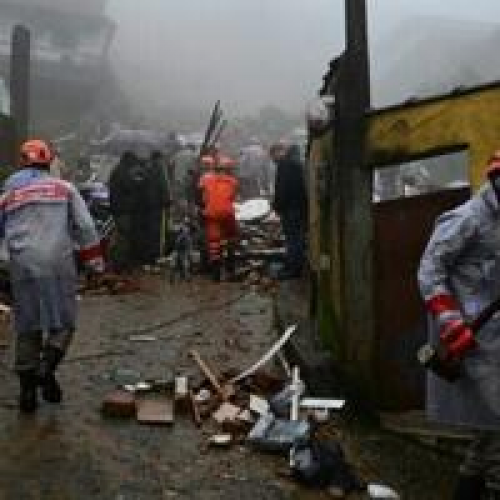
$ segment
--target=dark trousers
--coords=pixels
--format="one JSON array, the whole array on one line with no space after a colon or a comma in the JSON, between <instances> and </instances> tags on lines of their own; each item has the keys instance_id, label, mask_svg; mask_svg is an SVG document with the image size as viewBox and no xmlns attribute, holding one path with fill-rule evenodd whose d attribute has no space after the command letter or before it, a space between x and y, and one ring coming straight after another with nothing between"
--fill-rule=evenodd
<instances>
[{"instance_id":1,"label":"dark trousers","mask_svg":"<svg viewBox=\"0 0 500 500\"><path fill-rule=\"evenodd\" d=\"M306 253L306 232L307 226L306 217L302 210L290 209L280 213L282 227L285 238L286 250L286 265L289 270L295 272L300 272L304 266Z\"/></svg>"}]
</instances>

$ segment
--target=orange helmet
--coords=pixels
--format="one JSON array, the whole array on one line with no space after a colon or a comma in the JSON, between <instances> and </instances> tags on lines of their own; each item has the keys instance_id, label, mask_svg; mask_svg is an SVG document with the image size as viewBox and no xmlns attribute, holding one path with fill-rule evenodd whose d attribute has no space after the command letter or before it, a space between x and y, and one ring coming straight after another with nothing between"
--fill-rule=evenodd
<instances>
[{"instance_id":1,"label":"orange helmet","mask_svg":"<svg viewBox=\"0 0 500 500\"><path fill-rule=\"evenodd\" d=\"M226 155L222 154L220 154L217 159L217 166L220 168L225 169L229 169L235 166L236 165L236 161L232 158Z\"/></svg>"},{"instance_id":2,"label":"orange helmet","mask_svg":"<svg viewBox=\"0 0 500 500\"><path fill-rule=\"evenodd\" d=\"M20 149L20 161L22 166L27 166L35 164L50 165L54 157L53 152L46 142L36 139L32 139L23 143Z\"/></svg>"},{"instance_id":3,"label":"orange helmet","mask_svg":"<svg viewBox=\"0 0 500 500\"><path fill-rule=\"evenodd\" d=\"M215 160L213 156L211 155L203 155L201 158L201 163L206 167L213 167L215 164Z\"/></svg>"}]
</instances>

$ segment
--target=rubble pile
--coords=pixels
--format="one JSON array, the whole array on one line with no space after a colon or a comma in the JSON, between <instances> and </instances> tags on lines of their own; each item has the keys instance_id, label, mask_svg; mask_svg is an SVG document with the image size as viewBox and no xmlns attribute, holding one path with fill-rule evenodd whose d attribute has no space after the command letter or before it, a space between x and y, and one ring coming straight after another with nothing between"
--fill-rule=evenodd
<instances>
[{"instance_id":1,"label":"rubble pile","mask_svg":"<svg viewBox=\"0 0 500 500\"><path fill-rule=\"evenodd\" d=\"M239 264L237 275L242 278L246 278L252 284L267 284L266 276L272 273L273 266L280 266L284 259L285 255L284 237L282 233L280 221L276 214L272 211L268 200L261 198L256 198L236 205L236 216L238 221L241 236L239 249L237 253Z\"/></svg>"},{"instance_id":2,"label":"rubble pile","mask_svg":"<svg viewBox=\"0 0 500 500\"><path fill-rule=\"evenodd\" d=\"M124 419L134 419L141 425L174 425L177 418L190 419L205 437L205 453L214 448L226 449L236 444L247 446L256 452L271 453L288 459L288 477L312 488L328 489L329 493L340 497L354 491L384 491L385 497L371 496L369 498L399 498L387 495L388 489L374 488L360 480L345 458L340 444L332 439L325 439L320 431L326 423L332 423L332 413L343 409L346 400L308 397L306 384L301 380L298 366L290 369L285 359L280 357L282 348L296 330L294 326L288 328L281 338L254 364L239 374L230 369L217 375L197 350L190 350L189 357L196 366L199 377L179 374L168 380L142 380L139 373L123 373L116 379L117 385L103 400L101 408L102 415L107 418ZM285 375L279 375L264 366L274 357L281 361Z\"/></svg>"}]
</instances>

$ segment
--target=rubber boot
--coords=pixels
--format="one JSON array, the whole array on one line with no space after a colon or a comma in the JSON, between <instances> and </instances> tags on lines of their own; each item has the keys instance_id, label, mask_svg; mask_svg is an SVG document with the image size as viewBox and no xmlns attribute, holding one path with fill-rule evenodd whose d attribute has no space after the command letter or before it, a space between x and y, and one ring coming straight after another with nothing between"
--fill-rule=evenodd
<instances>
[{"instance_id":1,"label":"rubber boot","mask_svg":"<svg viewBox=\"0 0 500 500\"><path fill-rule=\"evenodd\" d=\"M480 476L476 476L460 475L457 482L453 495L452 500L480 500L483 496L486 490L484 477Z\"/></svg>"},{"instance_id":2,"label":"rubber boot","mask_svg":"<svg viewBox=\"0 0 500 500\"><path fill-rule=\"evenodd\" d=\"M19 409L22 413L29 414L34 413L38 407L37 390L37 385L38 379L36 370L19 371L18 374L20 385Z\"/></svg>"},{"instance_id":3,"label":"rubber boot","mask_svg":"<svg viewBox=\"0 0 500 500\"><path fill-rule=\"evenodd\" d=\"M231 247L229 247L227 253L225 264L225 266L229 281L235 281L236 279L236 258L234 249Z\"/></svg>"},{"instance_id":4,"label":"rubber boot","mask_svg":"<svg viewBox=\"0 0 500 500\"><path fill-rule=\"evenodd\" d=\"M55 376L55 371L64 355L64 351L52 346L47 346L44 350L43 356L40 365L39 380L42 390L42 396L45 401L52 403L61 403L63 395L62 390Z\"/></svg>"},{"instance_id":5,"label":"rubber boot","mask_svg":"<svg viewBox=\"0 0 500 500\"><path fill-rule=\"evenodd\" d=\"M221 265L220 261L214 261L210 264L211 268L211 274L212 280L216 282L220 282L221 280Z\"/></svg>"}]
</instances>

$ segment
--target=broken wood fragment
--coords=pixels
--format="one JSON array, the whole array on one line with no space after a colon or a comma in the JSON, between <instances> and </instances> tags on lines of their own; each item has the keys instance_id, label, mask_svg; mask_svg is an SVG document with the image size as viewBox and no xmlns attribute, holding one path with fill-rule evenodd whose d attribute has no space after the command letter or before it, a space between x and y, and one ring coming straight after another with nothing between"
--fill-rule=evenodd
<instances>
[{"instance_id":1,"label":"broken wood fragment","mask_svg":"<svg viewBox=\"0 0 500 500\"><path fill-rule=\"evenodd\" d=\"M104 399L101 408L101 412L103 416L111 418L127 418L134 417L136 413L136 403L134 395L127 391L121 389L117 389L108 394Z\"/></svg>"},{"instance_id":2,"label":"broken wood fragment","mask_svg":"<svg viewBox=\"0 0 500 500\"><path fill-rule=\"evenodd\" d=\"M198 352L194 349L189 352L190 357L196 362L200 369L207 378L213 387L222 399L224 401L229 400L235 393L235 389L231 383L221 386L217 378L214 374L202 359Z\"/></svg>"},{"instance_id":3,"label":"broken wood fragment","mask_svg":"<svg viewBox=\"0 0 500 500\"><path fill-rule=\"evenodd\" d=\"M163 395L161 396L156 395L152 396L149 396L139 399L137 403L137 422L144 424L156 424L160 425L165 424L172 424L174 421L174 409L173 400L167 396Z\"/></svg>"},{"instance_id":4,"label":"broken wood fragment","mask_svg":"<svg viewBox=\"0 0 500 500\"><path fill-rule=\"evenodd\" d=\"M217 410L217 411L212 414L212 416L217 423L221 424L228 420L235 420L237 416L241 411L241 408L228 402L224 402Z\"/></svg>"}]
</instances>

